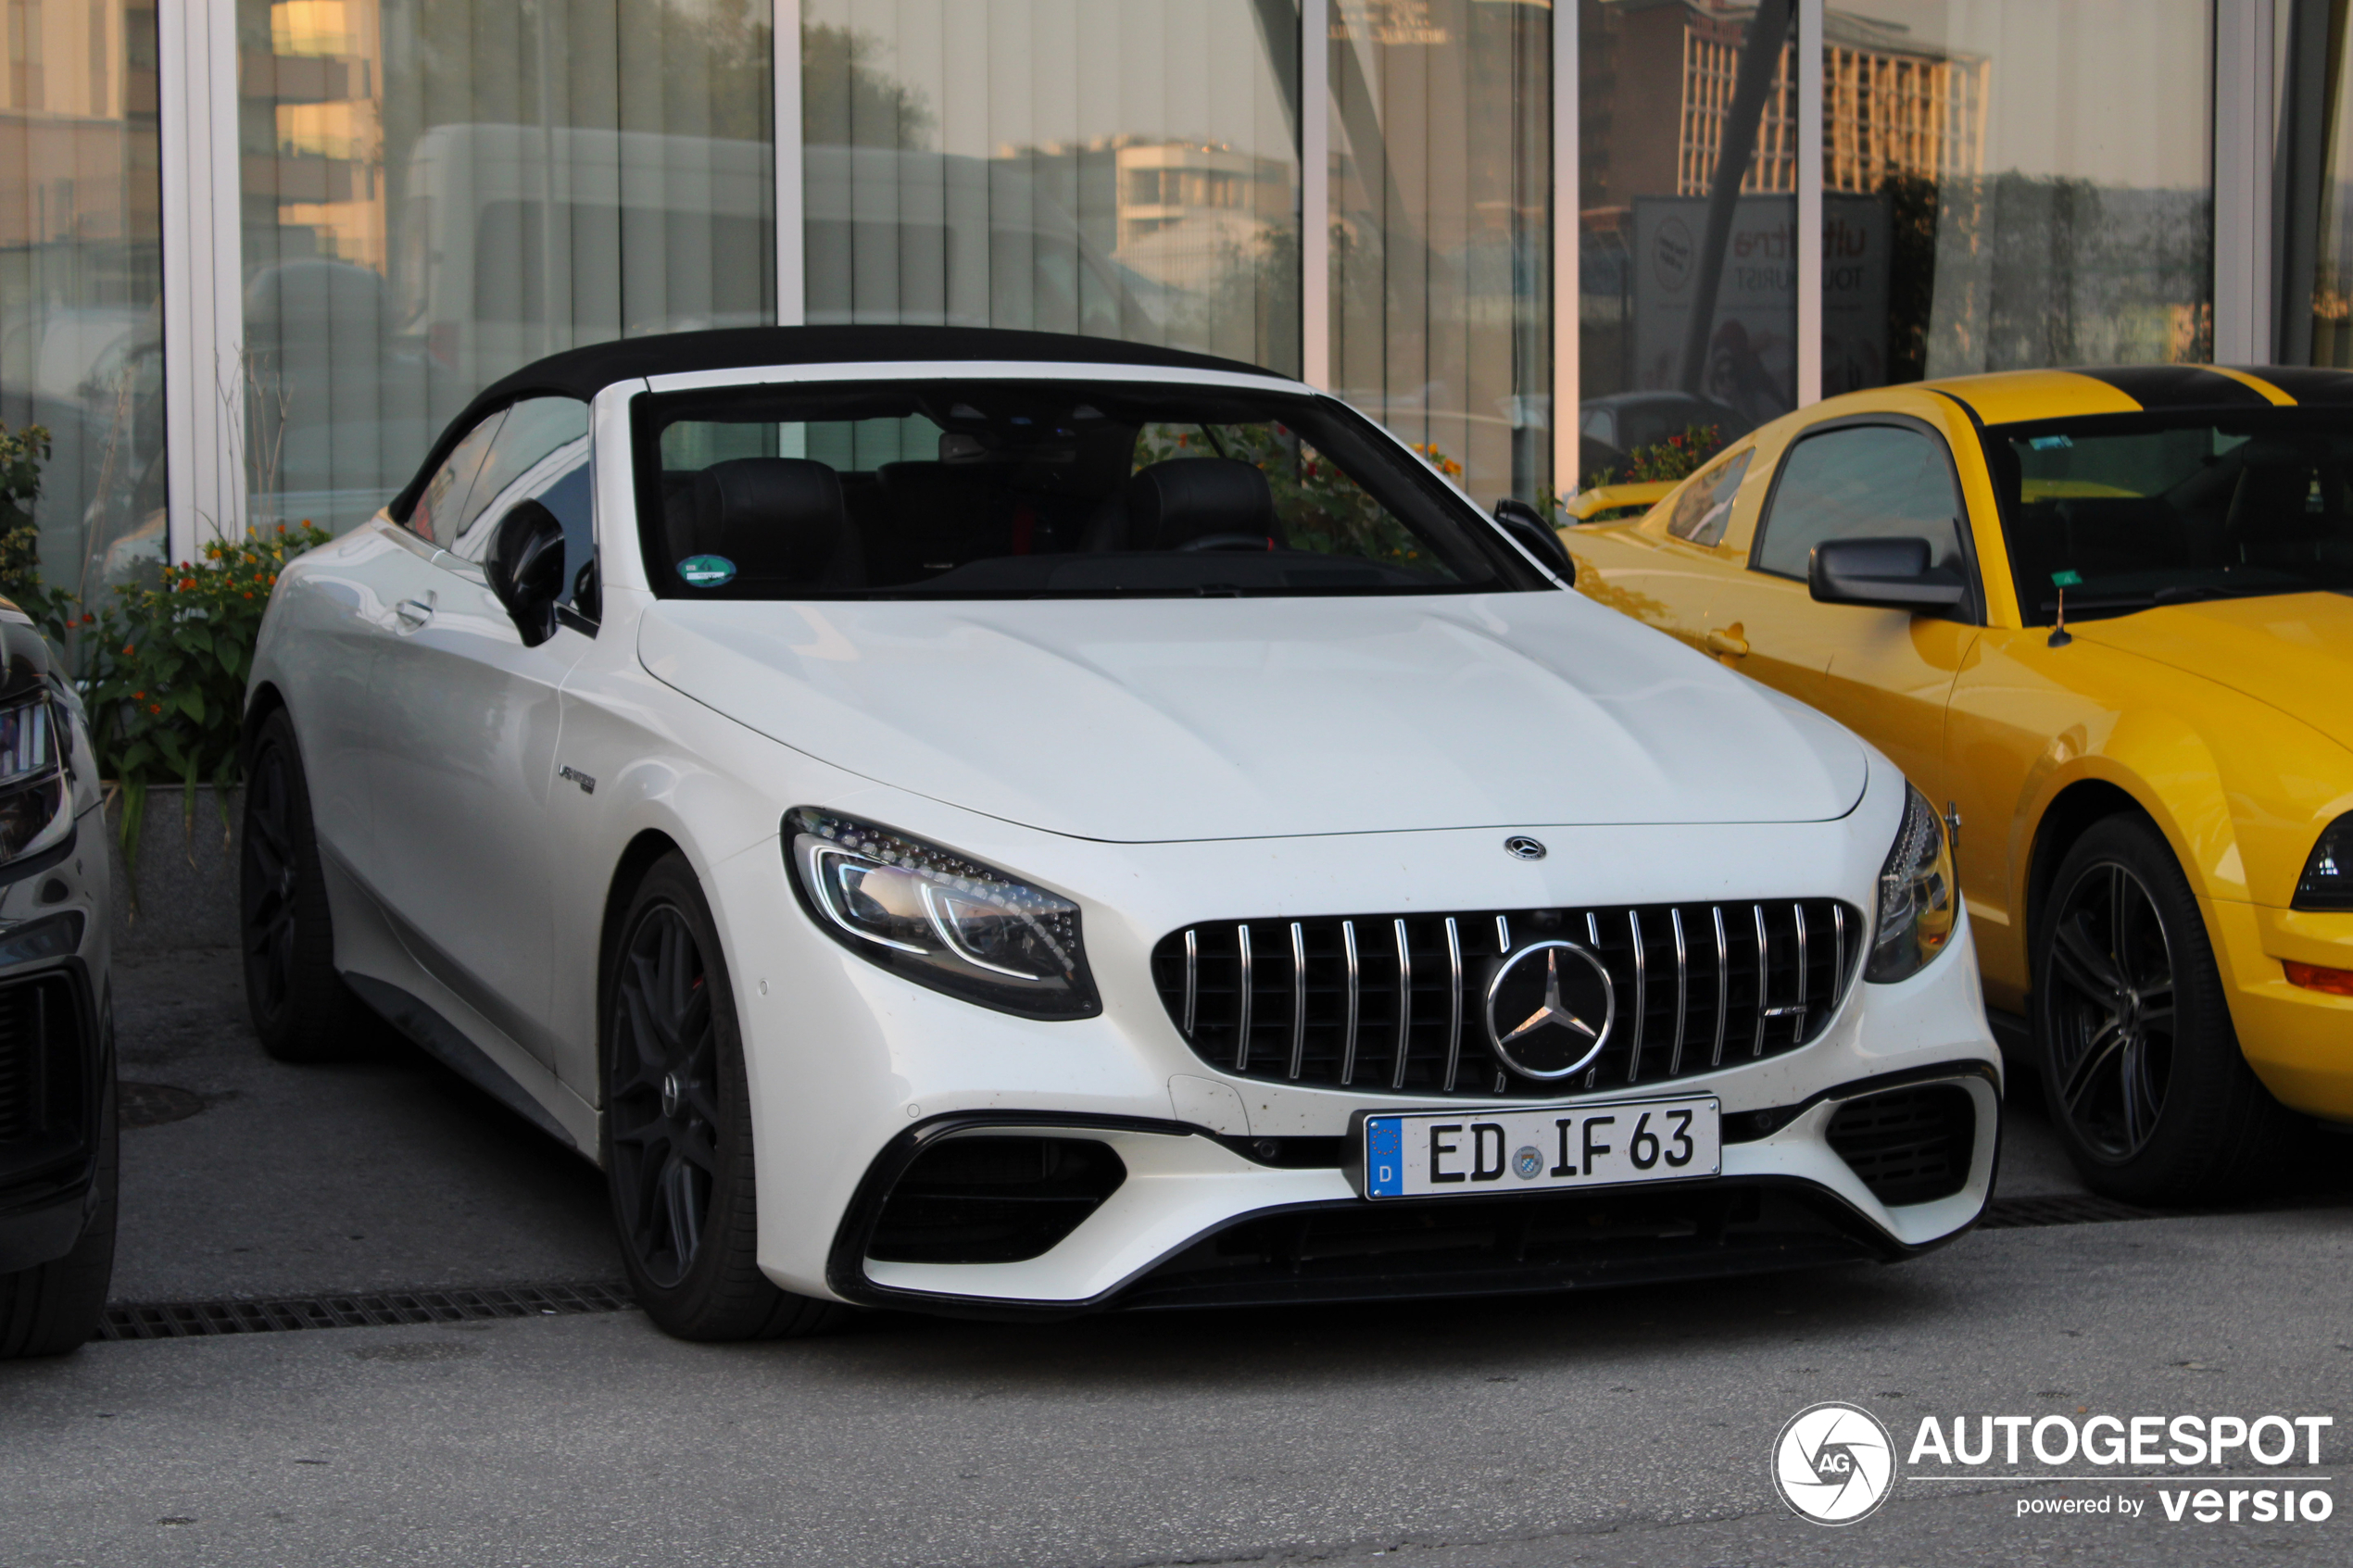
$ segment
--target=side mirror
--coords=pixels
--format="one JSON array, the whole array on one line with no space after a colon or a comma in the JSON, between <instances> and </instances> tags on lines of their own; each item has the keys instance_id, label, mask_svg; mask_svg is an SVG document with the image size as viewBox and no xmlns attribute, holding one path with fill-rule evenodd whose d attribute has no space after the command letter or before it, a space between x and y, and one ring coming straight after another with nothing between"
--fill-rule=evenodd
<instances>
[{"instance_id":1,"label":"side mirror","mask_svg":"<svg viewBox=\"0 0 2353 1568\"><path fill-rule=\"evenodd\" d=\"M526 646L536 646L552 637L558 626L558 605L562 594L565 539L561 523L540 501L524 500L507 512L496 527L484 566L491 589L510 615Z\"/></svg>"},{"instance_id":2,"label":"side mirror","mask_svg":"<svg viewBox=\"0 0 2353 1568\"><path fill-rule=\"evenodd\" d=\"M1516 541L1532 553L1565 582L1574 586L1576 575L1574 563L1563 541L1533 506L1515 497L1506 496L1496 503L1494 514L1497 522Z\"/></svg>"},{"instance_id":3,"label":"side mirror","mask_svg":"<svg viewBox=\"0 0 2353 1568\"><path fill-rule=\"evenodd\" d=\"M1815 546L1809 558L1808 583L1812 598L1819 602L1877 607L1918 612L1952 608L1963 602L1967 587L1959 572L1951 568L1931 568L1931 546L1922 537L1829 540Z\"/></svg>"}]
</instances>

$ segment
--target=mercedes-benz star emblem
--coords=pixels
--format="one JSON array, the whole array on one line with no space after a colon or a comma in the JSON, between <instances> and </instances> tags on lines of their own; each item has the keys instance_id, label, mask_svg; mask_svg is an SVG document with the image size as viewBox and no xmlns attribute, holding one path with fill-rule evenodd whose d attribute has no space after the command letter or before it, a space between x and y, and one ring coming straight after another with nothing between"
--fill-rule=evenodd
<instances>
[{"instance_id":1,"label":"mercedes-benz star emblem","mask_svg":"<svg viewBox=\"0 0 2353 1568\"><path fill-rule=\"evenodd\" d=\"M1514 835L1506 838L1504 847L1507 853L1519 859L1531 861L1543 859L1548 852L1545 844L1529 835Z\"/></svg>"},{"instance_id":2,"label":"mercedes-benz star emblem","mask_svg":"<svg viewBox=\"0 0 2353 1568\"><path fill-rule=\"evenodd\" d=\"M1532 943L1512 953L1496 971L1487 988L1486 1010L1489 1035L1496 1054L1513 1072L1538 1080L1564 1079L1586 1068L1598 1056L1616 1019L1614 987L1604 965L1591 950L1575 942L1554 939Z\"/></svg>"}]
</instances>

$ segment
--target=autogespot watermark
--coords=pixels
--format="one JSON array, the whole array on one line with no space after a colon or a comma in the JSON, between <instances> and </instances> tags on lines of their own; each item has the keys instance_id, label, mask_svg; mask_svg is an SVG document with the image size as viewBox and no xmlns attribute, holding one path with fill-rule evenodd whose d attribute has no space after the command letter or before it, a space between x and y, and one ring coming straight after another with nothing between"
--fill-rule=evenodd
<instances>
[{"instance_id":1,"label":"autogespot watermark","mask_svg":"<svg viewBox=\"0 0 2353 1568\"><path fill-rule=\"evenodd\" d=\"M1882 1506L1906 1473L1913 1482L2114 1482L2130 1488L2091 1496L2026 1496L2009 1499L2017 1516L2097 1515L2196 1524L2320 1524L2334 1517L2333 1475L2321 1474L2322 1433L2335 1424L2327 1415L1990 1415L1921 1418L1899 1464L1897 1446L1880 1419L1858 1405L1831 1401L1810 1406L1785 1423L1775 1441L1771 1465L1777 1490L1793 1511L1815 1524L1842 1526L1864 1519ZM2210 1466L2254 1474L2202 1474ZM2147 1511L2152 1493L2159 1510Z\"/></svg>"}]
</instances>

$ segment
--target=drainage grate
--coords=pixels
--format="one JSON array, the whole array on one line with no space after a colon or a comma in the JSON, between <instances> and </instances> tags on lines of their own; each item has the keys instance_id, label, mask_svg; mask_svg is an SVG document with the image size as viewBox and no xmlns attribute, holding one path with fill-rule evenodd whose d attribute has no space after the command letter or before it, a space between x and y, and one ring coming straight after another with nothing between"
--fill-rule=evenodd
<instances>
[{"instance_id":1,"label":"drainage grate","mask_svg":"<svg viewBox=\"0 0 2353 1568\"><path fill-rule=\"evenodd\" d=\"M2165 1217L2160 1213L2087 1193L1995 1198L1987 1205L1978 1229L2024 1228L2117 1222Z\"/></svg>"},{"instance_id":2,"label":"drainage grate","mask_svg":"<svg viewBox=\"0 0 2353 1568\"><path fill-rule=\"evenodd\" d=\"M106 1311L94 1338L105 1340L150 1340L328 1328L426 1323L606 1312L626 1310L635 1305L625 1284L591 1282L339 1294L296 1299L113 1304Z\"/></svg>"}]
</instances>

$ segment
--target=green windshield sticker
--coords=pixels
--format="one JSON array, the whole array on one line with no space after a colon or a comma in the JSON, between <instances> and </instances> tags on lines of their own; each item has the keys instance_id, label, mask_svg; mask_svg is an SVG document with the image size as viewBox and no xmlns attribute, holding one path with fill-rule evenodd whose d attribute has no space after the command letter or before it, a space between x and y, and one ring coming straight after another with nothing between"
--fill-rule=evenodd
<instances>
[{"instance_id":1,"label":"green windshield sticker","mask_svg":"<svg viewBox=\"0 0 2353 1568\"><path fill-rule=\"evenodd\" d=\"M680 578L690 586L699 588L712 588L724 585L734 578L737 570L731 560L718 555L696 555L678 561L677 569Z\"/></svg>"},{"instance_id":2,"label":"green windshield sticker","mask_svg":"<svg viewBox=\"0 0 2353 1568\"><path fill-rule=\"evenodd\" d=\"M2028 443L2031 449L2038 451L2072 448L2071 439L2063 433L2032 437Z\"/></svg>"},{"instance_id":3,"label":"green windshield sticker","mask_svg":"<svg viewBox=\"0 0 2353 1568\"><path fill-rule=\"evenodd\" d=\"M2057 587L2080 586L2083 581L2080 573L2072 570L2069 570L2052 573L2051 582Z\"/></svg>"}]
</instances>

